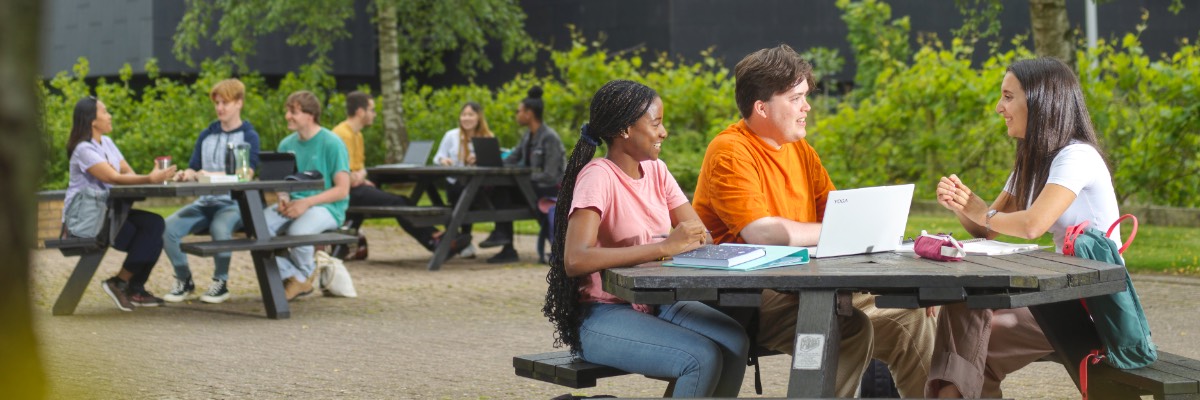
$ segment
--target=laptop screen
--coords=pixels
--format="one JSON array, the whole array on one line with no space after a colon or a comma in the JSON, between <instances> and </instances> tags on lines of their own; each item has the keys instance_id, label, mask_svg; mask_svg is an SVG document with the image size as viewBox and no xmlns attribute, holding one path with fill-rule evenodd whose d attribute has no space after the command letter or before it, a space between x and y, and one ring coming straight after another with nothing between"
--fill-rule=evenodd
<instances>
[{"instance_id":1,"label":"laptop screen","mask_svg":"<svg viewBox=\"0 0 1200 400\"><path fill-rule=\"evenodd\" d=\"M472 143L476 156L476 165L483 167L503 167L503 162L500 156L500 151L498 139L494 137L474 137Z\"/></svg>"},{"instance_id":2,"label":"laptop screen","mask_svg":"<svg viewBox=\"0 0 1200 400\"><path fill-rule=\"evenodd\" d=\"M433 141L411 141L408 146L403 159L401 163L421 166L427 165L433 146Z\"/></svg>"},{"instance_id":3,"label":"laptop screen","mask_svg":"<svg viewBox=\"0 0 1200 400\"><path fill-rule=\"evenodd\" d=\"M261 180L282 180L287 176L296 172L296 168L295 155L291 153L267 152L260 152L259 157L260 161L256 175Z\"/></svg>"}]
</instances>

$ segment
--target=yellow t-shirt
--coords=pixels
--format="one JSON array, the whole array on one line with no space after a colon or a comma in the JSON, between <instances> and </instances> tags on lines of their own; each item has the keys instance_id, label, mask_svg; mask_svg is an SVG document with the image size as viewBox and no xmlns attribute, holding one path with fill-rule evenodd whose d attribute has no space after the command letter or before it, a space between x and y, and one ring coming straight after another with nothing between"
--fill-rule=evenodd
<instances>
[{"instance_id":1,"label":"yellow t-shirt","mask_svg":"<svg viewBox=\"0 0 1200 400\"><path fill-rule=\"evenodd\" d=\"M712 140L705 154L694 196L693 207L717 243L745 243L739 232L753 221L767 217L780 217L799 222L822 222L828 193L835 188L815 150L804 140L784 145L778 150L764 142L742 120L729 126Z\"/></svg>"},{"instance_id":2,"label":"yellow t-shirt","mask_svg":"<svg viewBox=\"0 0 1200 400\"><path fill-rule=\"evenodd\" d=\"M343 141L347 149L349 157L349 167L351 171L358 171L365 168L364 161L364 146L362 133L353 130L348 121L344 121L331 130Z\"/></svg>"}]
</instances>

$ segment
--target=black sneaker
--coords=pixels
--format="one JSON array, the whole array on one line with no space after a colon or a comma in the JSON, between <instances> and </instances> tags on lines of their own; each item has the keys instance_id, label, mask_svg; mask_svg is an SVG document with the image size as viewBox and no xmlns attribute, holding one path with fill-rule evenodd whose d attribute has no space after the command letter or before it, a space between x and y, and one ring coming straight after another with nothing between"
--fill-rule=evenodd
<instances>
[{"instance_id":1,"label":"black sneaker","mask_svg":"<svg viewBox=\"0 0 1200 400\"><path fill-rule=\"evenodd\" d=\"M115 276L101 282L102 287L104 291L114 302L119 309L123 311L133 311L133 305L130 301L126 293L128 283Z\"/></svg>"},{"instance_id":2,"label":"black sneaker","mask_svg":"<svg viewBox=\"0 0 1200 400\"><path fill-rule=\"evenodd\" d=\"M135 289L132 293L128 294L129 301L136 307L159 307L165 304L164 300L153 295L143 288L139 289Z\"/></svg>"},{"instance_id":3,"label":"black sneaker","mask_svg":"<svg viewBox=\"0 0 1200 400\"><path fill-rule=\"evenodd\" d=\"M511 244L512 243L512 239L503 234L499 233L498 234L499 230L494 230L486 239L477 245L481 248L488 248Z\"/></svg>"},{"instance_id":4,"label":"black sneaker","mask_svg":"<svg viewBox=\"0 0 1200 400\"><path fill-rule=\"evenodd\" d=\"M213 282L205 293L200 297L200 301L207 303L214 304L221 303L227 300L230 296L227 286L227 281L217 279L213 279Z\"/></svg>"},{"instance_id":5,"label":"black sneaker","mask_svg":"<svg viewBox=\"0 0 1200 400\"><path fill-rule=\"evenodd\" d=\"M176 303L188 300L192 300L196 298L195 292L195 287L193 282L190 278L186 281L176 279L175 283L171 291L167 294L163 296L163 299L168 302Z\"/></svg>"},{"instance_id":6,"label":"black sneaker","mask_svg":"<svg viewBox=\"0 0 1200 400\"><path fill-rule=\"evenodd\" d=\"M486 260L487 263L492 264L497 264L514 263L519 261L519 256L515 249L511 246L507 246L494 256Z\"/></svg>"}]
</instances>

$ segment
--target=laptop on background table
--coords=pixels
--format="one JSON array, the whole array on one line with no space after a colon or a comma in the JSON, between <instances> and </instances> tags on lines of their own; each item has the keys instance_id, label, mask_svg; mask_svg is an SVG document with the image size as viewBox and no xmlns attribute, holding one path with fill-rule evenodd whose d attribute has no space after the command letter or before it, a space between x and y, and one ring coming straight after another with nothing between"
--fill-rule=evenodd
<instances>
[{"instance_id":1,"label":"laptop on background table","mask_svg":"<svg viewBox=\"0 0 1200 400\"><path fill-rule=\"evenodd\" d=\"M900 247L905 229L914 191L914 184L871 187L845 190L836 190L829 193L820 235L817 246L808 248L811 257L820 258L893 251Z\"/></svg>"},{"instance_id":2,"label":"laptop on background table","mask_svg":"<svg viewBox=\"0 0 1200 400\"><path fill-rule=\"evenodd\" d=\"M258 169L254 172L259 180L282 180L286 177L296 172L296 163L294 154L285 152L260 152Z\"/></svg>"},{"instance_id":3,"label":"laptop on background table","mask_svg":"<svg viewBox=\"0 0 1200 400\"><path fill-rule=\"evenodd\" d=\"M381 165L388 167L418 167L428 165L429 159L433 146L433 141L410 141L404 156L400 163Z\"/></svg>"},{"instance_id":4,"label":"laptop on background table","mask_svg":"<svg viewBox=\"0 0 1200 400\"><path fill-rule=\"evenodd\" d=\"M503 162L501 155L498 139L494 137L475 137L471 139L476 157L476 166L485 167L503 167Z\"/></svg>"}]
</instances>

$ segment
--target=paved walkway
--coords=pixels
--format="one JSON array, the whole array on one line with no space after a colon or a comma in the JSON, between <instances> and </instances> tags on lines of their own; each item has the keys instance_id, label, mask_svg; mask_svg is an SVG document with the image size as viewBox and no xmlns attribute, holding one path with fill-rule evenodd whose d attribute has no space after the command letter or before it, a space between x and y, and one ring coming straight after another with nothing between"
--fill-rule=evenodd
<instances>
[{"instance_id":1,"label":"paved walkway","mask_svg":"<svg viewBox=\"0 0 1200 400\"><path fill-rule=\"evenodd\" d=\"M76 260L47 249L34 252L35 321L53 398L69 399L166 398L193 399L224 398L459 398L490 399L547 398L570 392L567 388L514 376L511 364L512 355L551 351L552 329L540 312L545 289L545 266L535 264L534 238L519 237L517 243L524 264L496 266L482 262L497 250L483 250L477 260L452 259L438 272L424 271L428 252L396 228L368 228L371 259L348 263L360 297L355 299L309 297L292 303L292 319L277 321L266 319L248 253L234 254L230 301L215 306L196 302L128 313L117 310L99 288L98 281L117 272L124 254L110 252L74 316L52 317L49 311ZM1200 277L1135 276L1158 344L1166 350L1200 359L1200 321L1195 317L1200 303ZM1051 363L1037 363L1005 381L1005 395L1014 398L1079 398L1063 369ZM578 394L660 397L666 384L635 375L605 380L598 387L574 392ZM780 397L786 394L788 356L763 358L764 397ZM173 282L171 266L163 256L148 286L156 294L162 295ZM211 261L192 258L198 289L203 290L211 273ZM741 396L754 397L752 376L747 376Z\"/></svg>"}]
</instances>

